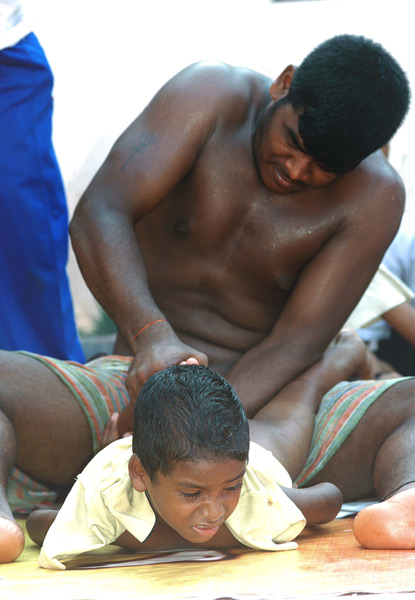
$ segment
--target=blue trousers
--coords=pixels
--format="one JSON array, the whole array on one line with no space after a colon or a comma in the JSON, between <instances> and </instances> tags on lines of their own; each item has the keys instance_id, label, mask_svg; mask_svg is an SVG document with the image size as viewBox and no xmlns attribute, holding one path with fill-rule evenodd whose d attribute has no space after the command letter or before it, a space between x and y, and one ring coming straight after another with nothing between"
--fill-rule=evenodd
<instances>
[{"instance_id":1,"label":"blue trousers","mask_svg":"<svg viewBox=\"0 0 415 600\"><path fill-rule=\"evenodd\" d=\"M43 50L34 34L30 34L15 46L0 51L0 348L10 350L26 350L57 358L85 362L76 329L72 301L66 269L68 254L68 214L63 182L52 144L53 76Z\"/></svg>"}]
</instances>

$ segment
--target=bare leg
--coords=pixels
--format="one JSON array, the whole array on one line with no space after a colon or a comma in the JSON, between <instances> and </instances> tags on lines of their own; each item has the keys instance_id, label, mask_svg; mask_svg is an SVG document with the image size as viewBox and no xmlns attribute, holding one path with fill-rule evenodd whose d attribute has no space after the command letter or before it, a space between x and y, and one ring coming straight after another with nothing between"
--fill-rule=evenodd
<instances>
[{"instance_id":1,"label":"bare leg","mask_svg":"<svg viewBox=\"0 0 415 600\"><path fill-rule=\"evenodd\" d=\"M12 466L16 465L35 479L47 485L72 485L74 478L92 456L92 441L89 426L81 408L63 383L46 367L31 357L9 352L0 352L0 562L9 562L17 558L23 549L24 543L23 533L13 517L7 501L7 482Z\"/></svg>"},{"instance_id":2,"label":"bare leg","mask_svg":"<svg viewBox=\"0 0 415 600\"><path fill-rule=\"evenodd\" d=\"M312 484L324 481L330 481L339 487L347 501L374 495L383 498L392 493L391 497L381 503L365 509L356 517L354 530L357 540L363 545L370 548L415 549L415 464L413 460L413 454L415 446L415 379L398 383L385 392L369 409L353 432L326 467L312 480Z\"/></svg>"},{"instance_id":3,"label":"bare leg","mask_svg":"<svg viewBox=\"0 0 415 600\"><path fill-rule=\"evenodd\" d=\"M288 385L250 420L250 431L251 439L271 451L287 470L293 479L297 476L303 467L309 452L314 426L314 418L323 396L337 383L355 376L362 379L371 376L365 345L354 331L344 330L338 337L335 345L327 350L321 360L306 371L298 378Z\"/></svg>"}]
</instances>

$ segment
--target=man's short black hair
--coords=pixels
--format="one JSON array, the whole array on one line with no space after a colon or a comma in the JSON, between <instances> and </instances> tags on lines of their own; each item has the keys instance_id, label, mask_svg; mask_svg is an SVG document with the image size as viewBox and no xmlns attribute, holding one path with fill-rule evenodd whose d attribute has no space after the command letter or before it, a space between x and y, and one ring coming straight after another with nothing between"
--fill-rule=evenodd
<instances>
[{"instance_id":1,"label":"man's short black hair","mask_svg":"<svg viewBox=\"0 0 415 600\"><path fill-rule=\"evenodd\" d=\"M393 57L379 44L365 37L345 34L334 37L317 46L304 60L295 72L289 92L285 98L299 113L299 132L307 152L329 171L340 173L352 170L367 156L385 145L400 126L408 110L410 101L410 90L407 76Z\"/></svg>"},{"instance_id":2,"label":"man's short black hair","mask_svg":"<svg viewBox=\"0 0 415 600\"><path fill-rule=\"evenodd\" d=\"M234 459L242 461L248 461L249 445L249 426L244 408L234 389L222 376L208 368L196 364L170 367L151 376L140 391L134 409L133 452L137 455L151 480L159 470L163 475L167 475L178 461L185 461Z\"/></svg>"}]
</instances>

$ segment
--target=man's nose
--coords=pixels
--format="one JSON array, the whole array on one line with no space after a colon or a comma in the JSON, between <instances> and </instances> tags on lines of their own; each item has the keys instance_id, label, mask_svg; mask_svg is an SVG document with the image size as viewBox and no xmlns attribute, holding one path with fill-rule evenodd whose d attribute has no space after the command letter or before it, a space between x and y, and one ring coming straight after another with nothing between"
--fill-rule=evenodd
<instances>
[{"instance_id":1,"label":"man's nose","mask_svg":"<svg viewBox=\"0 0 415 600\"><path fill-rule=\"evenodd\" d=\"M294 182L308 183L310 177L311 171L311 164L312 160L310 156L300 153L294 156L287 159L285 165L289 178Z\"/></svg>"}]
</instances>

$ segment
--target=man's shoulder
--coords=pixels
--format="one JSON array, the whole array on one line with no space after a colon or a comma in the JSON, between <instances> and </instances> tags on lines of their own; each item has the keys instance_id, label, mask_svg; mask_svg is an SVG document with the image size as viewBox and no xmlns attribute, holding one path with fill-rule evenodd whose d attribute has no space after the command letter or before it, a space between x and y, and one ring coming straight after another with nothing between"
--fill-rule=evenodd
<instances>
[{"instance_id":1,"label":"man's shoulder","mask_svg":"<svg viewBox=\"0 0 415 600\"><path fill-rule=\"evenodd\" d=\"M197 96L201 104L214 110L220 110L227 114L237 115L246 110L246 108L261 102L266 91L272 83L268 77L256 71L246 68L234 66L224 62L216 61L201 61L190 65L178 73L169 83L173 85L174 92L180 94L185 98L191 99Z\"/></svg>"},{"instance_id":2,"label":"man's shoulder","mask_svg":"<svg viewBox=\"0 0 415 600\"><path fill-rule=\"evenodd\" d=\"M335 184L333 191L338 195L348 199L348 204L359 206L360 212L371 211L376 207L381 212L383 208L390 214L392 202L394 206L394 211L400 222L404 208L405 198L405 186L399 174L384 156L380 150L363 160L356 169L340 177Z\"/></svg>"},{"instance_id":3,"label":"man's shoulder","mask_svg":"<svg viewBox=\"0 0 415 600\"><path fill-rule=\"evenodd\" d=\"M388 160L384 157L383 153L379 150L366 158L352 173L352 174L360 184L369 187L375 187L380 191L384 190L387 195L391 191L398 193L404 193L404 185L402 179L398 173Z\"/></svg>"},{"instance_id":4,"label":"man's shoulder","mask_svg":"<svg viewBox=\"0 0 415 600\"><path fill-rule=\"evenodd\" d=\"M340 202L342 218L342 230L356 237L369 232L372 239L379 239L383 245L386 241L390 244L399 227L405 204L405 190L403 182L398 173L379 151L369 156L353 171L344 175L337 180L337 184L331 191L331 195L342 201Z\"/></svg>"},{"instance_id":5,"label":"man's shoulder","mask_svg":"<svg viewBox=\"0 0 415 600\"><path fill-rule=\"evenodd\" d=\"M182 76L193 80L194 81L198 80L210 84L220 85L218 91L229 90L245 92L250 90L259 85L261 86L267 83L272 84L271 80L265 75L257 71L251 69L233 65L225 62L214 60L215 61L204 60L192 64L187 67L178 73L178 77Z\"/></svg>"}]
</instances>

